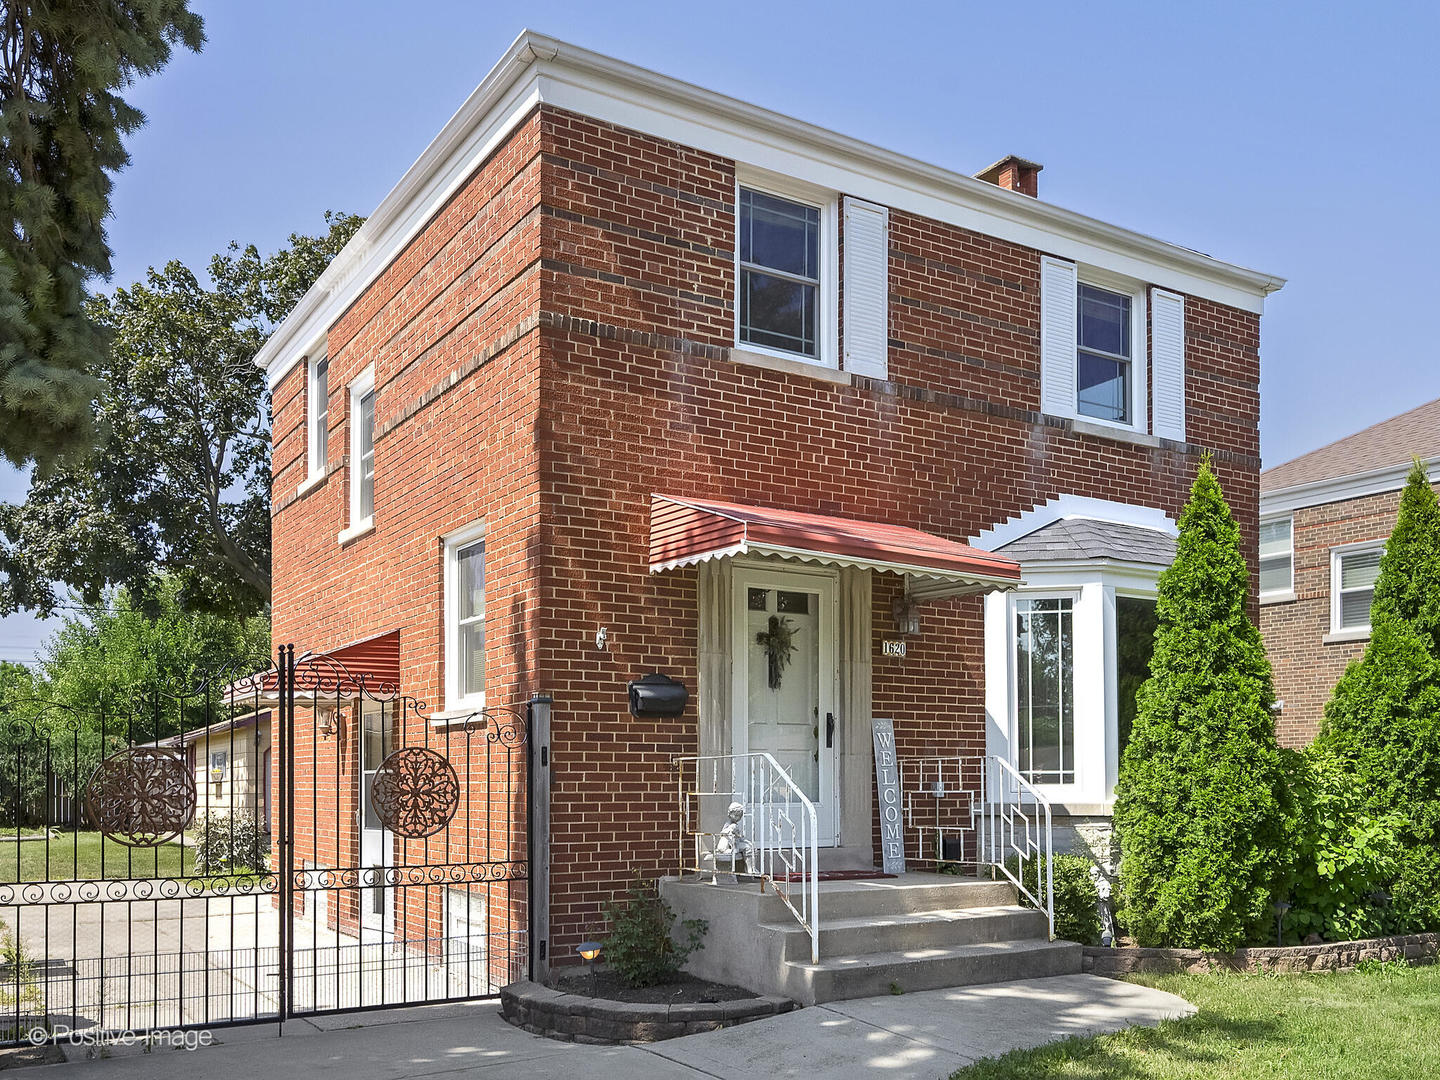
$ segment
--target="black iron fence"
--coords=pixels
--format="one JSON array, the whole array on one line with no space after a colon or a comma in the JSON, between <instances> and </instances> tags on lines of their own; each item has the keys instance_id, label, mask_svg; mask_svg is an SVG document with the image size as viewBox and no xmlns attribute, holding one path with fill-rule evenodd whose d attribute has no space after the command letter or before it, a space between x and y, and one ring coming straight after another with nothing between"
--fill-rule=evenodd
<instances>
[{"instance_id":1,"label":"black iron fence","mask_svg":"<svg viewBox=\"0 0 1440 1080\"><path fill-rule=\"evenodd\" d=\"M328 657L297 656L288 645L273 663L220 672L185 687L151 686L127 701L98 701L84 708L41 701L5 707L0 728L0 1042L32 1041L57 1031L91 1029L96 1035L274 1020L299 1015L486 997L524 973L528 959L527 716L524 710L485 708L463 716L434 716L418 700Z\"/></svg>"}]
</instances>

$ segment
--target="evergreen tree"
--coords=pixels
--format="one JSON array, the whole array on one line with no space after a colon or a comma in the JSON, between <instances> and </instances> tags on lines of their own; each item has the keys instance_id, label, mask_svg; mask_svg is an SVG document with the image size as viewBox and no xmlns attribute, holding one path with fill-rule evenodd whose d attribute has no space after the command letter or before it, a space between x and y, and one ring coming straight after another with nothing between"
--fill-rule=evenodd
<instances>
[{"instance_id":1,"label":"evergreen tree","mask_svg":"<svg viewBox=\"0 0 1440 1080\"><path fill-rule=\"evenodd\" d=\"M112 266L103 223L110 212L111 175L129 162L122 138L142 126L144 116L116 93L137 78L162 69L176 44L198 51L204 42L202 19L187 10L187 0L8 0L0 9L0 262L0 455L18 465L87 443L91 433L91 403L101 387L94 373L104 355L104 332L85 314L85 283L93 276L108 277Z\"/></svg>"},{"instance_id":2,"label":"evergreen tree","mask_svg":"<svg viewBox=\"0 0 1440 1080\"><path fill-rule=\"evenodd\" d=\"M1138 691L1135 722L1120 765L1113 820L1122 846L1121 878L1126 923L1140 944L1230 949L1263 936L1272 918L1272 898L1284 872L1285 822L1291 803L1282 756L1275 742L1271 674L1261 638L1247 611L1250 577L1240 550L1240 533L1208 461L1202 463L1180 522L1176 560L1159 578L1155 645L1148 679Z\"/></svg>"},{"instance_id":3,"label":"evergreen tree","mask_svg":"<svg viewBox=\"0 0 1440 1080\"><path fill-rule=\"evenodd\" d=\"M1322 739L1359 779L1372 814L1394 813L1400 820L1404 850L1398 875L1390 888L1400 925L1409 930L1440 930L1440 506L1422 465L1418 461L1408 477L1395 527L1382 558L1371 613L1371 634L1362 658L1348 667L1326 706Z\"/></svg>"}]
</instances>

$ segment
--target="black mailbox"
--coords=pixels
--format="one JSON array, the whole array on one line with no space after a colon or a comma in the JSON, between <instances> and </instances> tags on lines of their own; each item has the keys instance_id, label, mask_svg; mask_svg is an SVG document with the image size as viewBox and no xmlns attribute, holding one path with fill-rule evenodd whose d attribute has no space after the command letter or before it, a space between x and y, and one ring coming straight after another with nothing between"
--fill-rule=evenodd
<instances>
[{"instance_id":1,"label":"black mailbox","mask_svg":"<svg viewBox=\"0 0 1440 1080\"><path fill-rule=\"evenodd\" d=\"M684 684L665 675L656 673L645 676L628 684L629 706L632 715L639 717L657 716L662 717L680 716L688 703L688 693Z\"/></svg>"}]
</instances>

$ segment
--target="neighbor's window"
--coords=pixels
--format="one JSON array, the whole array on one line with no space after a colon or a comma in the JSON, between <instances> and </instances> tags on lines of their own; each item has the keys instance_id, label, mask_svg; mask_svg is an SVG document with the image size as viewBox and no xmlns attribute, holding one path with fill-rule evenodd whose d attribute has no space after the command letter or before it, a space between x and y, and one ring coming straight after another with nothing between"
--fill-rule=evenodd
<instances>
[{"instance_id":1,"label":"neighbor's window","mask_svg":"<svg viewBox=\"0 0 1440 1080\"><path fill-rule=\"evenodd\" d=\"M739 276L738 281L738 342L819 359L820 251L821 213L820 208L743 187L739 192L738 237Z\"/></svg>"},{"instance_id":2,"label":"neighbor's window","mask_svg":"<svg viewBox=\"0 0 1440 1080\"><path fill-rule=\"evenodd\" d=\"M447 696L450 707L483 706L485 685L485 544L482 536L472 533L453 539L446 544L448 594L447 601L448 624L447 643Z\"/></svg>"},{"instance_id":3,"label":"neighbor's window","mask_svg":"<svg viewBox=\"0 0 1440 1080\"><path fill-rule=\"evenodd\" d=\"M328 356L322 356L309 363L308 419L309 472L313 477L326 471L328 456Z\"/></svg>"},{"instance_id":4,"label":"neighbor's window","mask_svg":"<svg viewBox=\"0 0 1440 1080\"><path fill-rule=\"evenodd\" d=\"M1259 568L1261 596L1289 593L1293 591L1293 520L1289 517L1261 521L1259 533Z\"/></svg>"},{"instance_id":5,"label":"neighbor's window","mask_svg":"<svg viewBox=\"0 0 1440 1080\"><path fill-rule=\"evenodd\" d=\"M1074 726L1073 607L1071 598L1023 598L1015 600L1015 633L1017 744L1017 768L1030 782L1038 784L1062 784L1075 782Z\"/></svg>"},{"instance_id":6,"label":"neighbor's window","mask_svg":"<svg viewBox=\"0 0 1440 1080\"><path fill-rule=\"evenodd\" d=\"M1378 545L1332 551L1332 631L1368 630L1370 623L1370 613L1384 545Z\"/></svg>"},{"instance_id":7,"label":"neighbor's window","mask_svg":"<svg viewBox=\"0 0 1440 1080\"><path fill-rule=\"evenodd\" d=\"M1080 414L1118 423L1131 423L1130 413L1133 348L1132 337L1132 297L1082 283L1078 287L1077 320L1077 410Z\"/></svg>"}]
</instances>

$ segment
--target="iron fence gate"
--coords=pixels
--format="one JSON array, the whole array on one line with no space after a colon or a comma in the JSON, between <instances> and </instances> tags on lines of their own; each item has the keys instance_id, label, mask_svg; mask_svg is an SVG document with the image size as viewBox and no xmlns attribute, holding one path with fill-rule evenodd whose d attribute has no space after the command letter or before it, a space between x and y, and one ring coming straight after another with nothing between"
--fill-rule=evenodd
<instances>
[{"instance_id":1,"label":"iron fence gate","mask_svg":"<svg viewBox=\"0 0 1440 1080\"><path fill-rule=\"evenodd\" d=\"M525 974L528 961L528 711L491 707L463 715L436 714L373 672L354 670L332 656L297 655L284 645L273 662L216 672L187 686L151 685L124 701L11 703L0 714L0 1042L39 1041L82 1031L96 1037L485 997Z\"/></svg>"}]
</instances>

